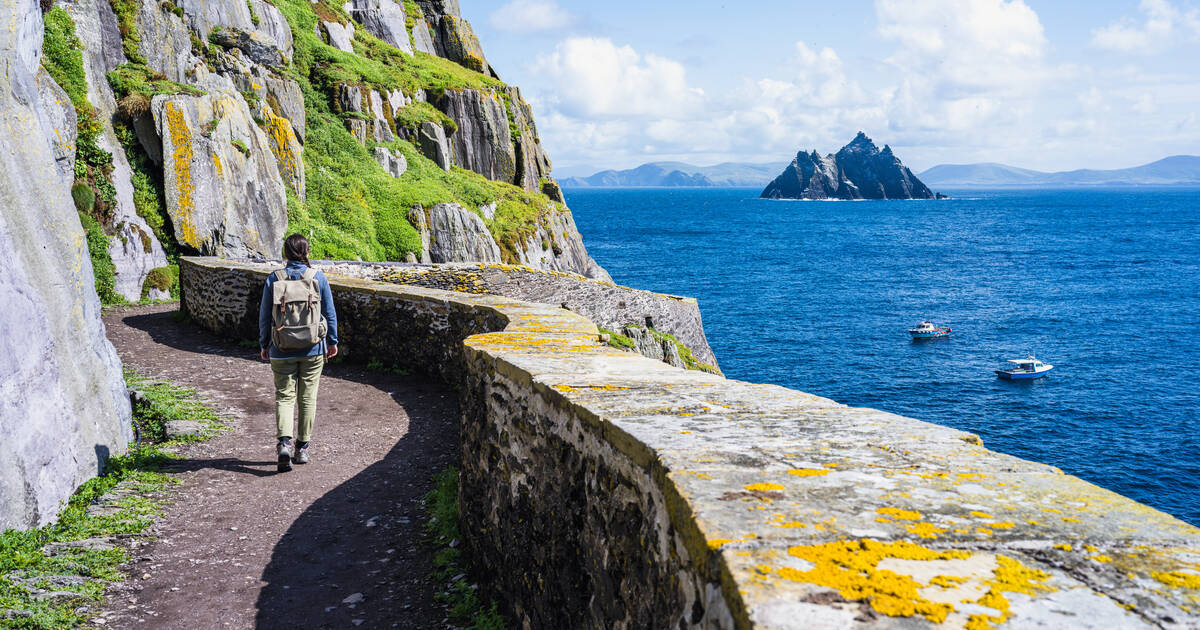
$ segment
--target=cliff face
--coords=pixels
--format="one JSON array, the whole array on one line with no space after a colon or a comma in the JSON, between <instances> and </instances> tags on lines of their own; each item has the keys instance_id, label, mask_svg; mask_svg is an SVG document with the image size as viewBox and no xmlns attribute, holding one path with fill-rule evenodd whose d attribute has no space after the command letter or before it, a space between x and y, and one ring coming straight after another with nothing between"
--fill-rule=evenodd
<instances>
[{"instance_id":1,"label":"cliff face","mask_svg":"<svg viewBox=\"0 0 1200 630\"><path fill-rule=\"evenodd\" d=\"M55 15L62 13L51 74L68 89L47 99L66 106L48 108L63 131L54 147L65 189L87 188L79 194L96 200L81 207L106 233L113 288L102 300L143 298L148 273L189 253L244 257L276 257L286 231L310 233L318 256L386 260L431 258L409 214L453 203L482 219L487 229L452 234L463 246L449 250L464 255L499 247L504 260L607 277L587 255L577 230L557 234L558 247L528 247L528 236L555 221L565 211L529 109L516 88L502 83L483 55L482 47L456 1L404 3L394 0L352 0L342 3L289 0L56 0ZM486 207L502 208L498 221L483 213ZM49 95L54 80L38 82ZM69 60L79 55L77 78ZM77 143L74 127L88 130Z\"/></svg>"},{"instance_id":2,"label":"cliff face","mask_svg":"<svg viewBox=\"0 0 1200 630\"><path fill-rule=\"evenodd\" d=\"M886 144L882 152L864 133L859 132L854 139L836 153L822 157L815 151L808 153L800 152L784 172L766 187L760 197L774 199L932 199L934 195L892 152Z\"/></svg>"},{"instance_id":3,"label":"cliff face","mask_svg":"<svg viewBox=\"0 0 1200 630\"><path fill-rule=\"evenodd\" d=\"M105 337L85 235L69 191L71 181L57 168L76 140L64 110L72 109L63 89L38 68L42 58L43 16L36 0L0 2L0 29L10 35L0 39L0 192L0 250L6 257L0 280L0 424L0 529L34 527L52 521L62 503L80 483L101 470L108 456L123 453L130 437L130 409L116 352Z\"/></svg>"}]
</instances>

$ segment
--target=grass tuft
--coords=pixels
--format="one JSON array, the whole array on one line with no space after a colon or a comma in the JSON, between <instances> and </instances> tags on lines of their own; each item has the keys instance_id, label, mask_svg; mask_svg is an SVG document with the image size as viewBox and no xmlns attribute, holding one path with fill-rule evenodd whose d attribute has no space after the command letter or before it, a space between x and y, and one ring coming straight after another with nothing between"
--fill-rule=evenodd
<instances>
[{"instance_id":1,"label":"grass tuft","mask_svg":"<svg viewBox=\"0 0 1200 630\"><path fill-rule=\"evenodd\" d=\"M463 569L462 547L457 544L461 539L458 506L458 471L452 467L437 474L434 478L435 488L425 496L426 511L429 519L425 524L424 529L428 541L435 546L433 577L447 586L445 591L435 596L439 602L447 605L451 621L464 627L468 630L505 630L507 627L495 601L485 602L479 595L477 586L469 582Z\"/></svg>"}]
</instances>

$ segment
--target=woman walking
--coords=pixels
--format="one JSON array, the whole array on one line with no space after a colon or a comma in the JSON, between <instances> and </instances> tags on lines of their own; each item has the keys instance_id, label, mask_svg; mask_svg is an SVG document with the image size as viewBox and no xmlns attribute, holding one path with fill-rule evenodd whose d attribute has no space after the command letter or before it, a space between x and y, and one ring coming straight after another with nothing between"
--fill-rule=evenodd
<instances>
[{"instance_id":1,"label":"woman walking","mask_svg":"<svg viewBox=\"0 0 1200 630\"><path fill-rule=\"evenodd\" d=\"M309 460L309 445L314 423L319 380L326 358L334 358L338 353L337 320L330 287L323 273L312 268L308 258L310 247L306 237L294 233L284 241L285 268L270 274L267 278L262 297L259 316L261 359L270 361L274 377L276 411L278 472L290 471L293 464L306 464ZM299 402L299 420L294 432L294 412L298 396Z\"/></svg>"}]
</instances>

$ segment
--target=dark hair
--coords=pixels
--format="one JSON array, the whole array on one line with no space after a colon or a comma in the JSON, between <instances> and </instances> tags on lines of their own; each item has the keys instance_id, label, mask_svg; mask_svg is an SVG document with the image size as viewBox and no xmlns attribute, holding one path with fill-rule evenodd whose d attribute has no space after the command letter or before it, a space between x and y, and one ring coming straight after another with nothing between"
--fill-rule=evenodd
<instances>
[{"instance_id":1,"label":"dark hair","mask_svg":"<svg viewBox=\"0 0 1200 630\"><path fill-rule=\"evenodd\" d=\"M298 233L294 233L286 238L284 242L284 255L287 260L303 262L306 266L311 267L308 257L310 250L310 245L307 239L302 235Z\"/></svg>"}]
</instances>

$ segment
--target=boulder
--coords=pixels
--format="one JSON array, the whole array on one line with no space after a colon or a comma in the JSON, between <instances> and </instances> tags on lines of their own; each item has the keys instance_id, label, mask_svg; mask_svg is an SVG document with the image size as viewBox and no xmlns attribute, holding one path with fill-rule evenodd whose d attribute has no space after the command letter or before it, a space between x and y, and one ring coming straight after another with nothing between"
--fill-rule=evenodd
<instances>
[{"instance_id":1,"label":"boulder","mask_svg":"<svg viewBox=\"0 0 1200 630\"><path fill-rule=\"evenodd\" d=\"M175 4L181 8L192 32L204 42L208 37L217 26L225 29L236 29L249 32L256 30L247 0L175 0ZM157 7L160 3L147 0L143 0L143 9L148 3Z\"/></svg>"},{"instance_id":2,"label":"boulder","mask_svg":"<svg viewBox=\"0 0 1200 630\"><path fill-rule=\"evenodd\" d=\"M421 124L417 134L418 145L423 155L433 161L445 171L449 171L451 163L451 154L444 130L441 125L428 121Z\"/></svg>"},{"instance_id":3,"label":"boulder","mask_svg":"<svg viewBox=\"0 0 1200 630\"><path fill-rule=\"evenodd\" d=\"M450 139L453 162L457 165L480 174L489 179L512 183L514 181L516 170L516 157L509 126L505 103L496 91L476 89L452 90L447 89L435 105L457 123L458 130Z\"/></svg>"},{"instance_id":4,"label":"boulder","mask_svg":"<svg viewBox=\"0 0 1200 630\"><path fill-rule=\"evenodd\" d=\"M501 262L501 253L498 245L489 232L483 220L476 214L455 203L435 204L428 212L428 251L430 260L434 263L465 262Z\"/></svg>"},{"instance_id":5,"label":"boulder","mask_svg":"<svg viewBox=\"0 0 1200 630\"><path fill-rule=\"evenodd\" d=\"M274 39L258 33L229 28L220 28L211 34L211 42L220 46L231 49L237 49L249 59L255 63L274 68L283 67L285 59L282 52Z\"/></svg>"},{"instance_id":6,"label":"boulder","mask_svg":"<svg viewBox=\"0 0 1200 630\"><path fill-rule=\"evenodd\" d=\"M290 61L294 55L294 42L292 33L286 19L278 8L266 0L248 0L259 20L256 31L272 39L286 61Z\"/></svg>"},{"instance_id":7,"label":"boulder","mask_svg":"<svg viewBox=\"0 0 1200 630\"><path fill-rule=\"evenodd\" d=\"M353 24L349 24L343 25L337 22L321 22L327 34L329 45L345 52L352 53L354 52L352 44L354 33L354 28Z\"/></svg>"},{"instance_id":8,"label":"boulder","mask_svg":"<svg viewBox=\"0 0 1200 630\"><path fill-rule=\"evenodd\" d=\"M254 122L244 101L239 94L210 93L203 96L157 95L152 101L151 109L162 144L164 159L164 185L168 210L178 243L184 250L231 257L273 257L278 255L287 223L286 197L279 167L266 135Z\"/></svg>"},{"instance_id":9,"label":"boulder","mask_svg":"<svg viewBox=\"0 0 1200 630\"><path fill-rule=\"evenodd\" d=\"M407 162L405 157L399 152L380 146L376 146L373 153L375 159L386 172L396 179L400 177L407 171Z\"/></svg>"},{"instance_id":10,"label":"boulder","mask_svg":"<svg viewBox=\"0 0 1200 630\"><path fill-rule=\"evenodd\" d=\"M167 439L176 439L186 437L198 437L206 434L206 426L203 422L196 420L172 420L166 422L164 428L164 434Z\"/></svg>"},{"instance_id":11,"label":"boulder","mask_svg":"<svg viewBox=\"0 0 1200 630\"><path fill-rule=\"evenodd\" d=\"M42 33L41 11L37 0L0 3L0 71L0 161L0 252L4 252L5 268L0 277L0 391L0 529L37 527L54 521L61 505L81 483L99 472L110 455L123 454L131 437L131 416L118 357L104 333L85 236L69 192L53 174L57 169L54 150L42 131L49 126L37 83Z\"/></svg>"},{"instance_id":12,"label":"boulder","mask_svg":"<svg viewBox=\"0 0 1200 630\"><path fill-rule=\"evenodd\" d=\"M468 21L456 15L444 15L439 22L439 35L436 43L442 56L465 67L486 74L490 71L486 61L479 41Z\"/></svg>"},{"instance_id":13,"label":"boulder","mask_svg":"<svg viewBox=\"0 0 1200 630\"><path fill-rule=\"evenodd\" d=\"M350 16L370 33L383 41L407 54L412 55L413 51L406 24L406 15L402 5L392 0L352 0L343 6Z\"/></svg>"},{"instance_id":14,"label":"boulder","mask_svg":"<svg viewBox=\"0 0 1200 630\"><path fill-rule=\"evenodd\" d=\"M118 140L111 122L118 107L106 74L114 68L113 62L122 62L125 58L117 42L111 40L111 23L115 18L108 0L74 0L63 5L74 21L77 36L83 46L84 73L88 89L88 100L95 109L100 126L97 145L112 155L111 180L116 192L116 201L110 224L105 226L115 237L110 241L109 254L115 266L115 290L128 300L136 301L141 298L143 283L150 270L167 264L165 253L148 223L137 214L132 181L133 172L123 146Z\"/></svg>"},{"instance_id":15,"label":"boulder","mask_svg":"<svg viewBox=\"0 0 1200 630\"><path fill-rule=\"evenodd\" d=\"M854 139L835 154L820 156L814 151L808 153L800 152L784 172L766 187L761 197L775 199L933 199L933 194L892 152L888 145L881 151L861 130Z\"/></svg>"}]
</instances>

